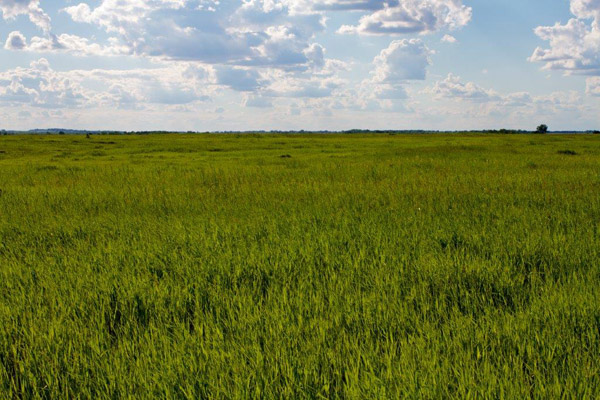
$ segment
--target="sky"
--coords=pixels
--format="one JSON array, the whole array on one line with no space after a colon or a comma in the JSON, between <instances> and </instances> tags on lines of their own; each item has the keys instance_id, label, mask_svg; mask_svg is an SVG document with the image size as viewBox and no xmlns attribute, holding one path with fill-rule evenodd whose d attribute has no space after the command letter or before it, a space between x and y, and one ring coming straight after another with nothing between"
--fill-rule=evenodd
<instances>
[{"instance_id":1,"label":"sky","mask_svg":"<svg viewBox=\"0 0 600 400\"><path fill-rule=\"evenodd\" d=\"M431 129L435 130L532 129L543 122L553 130L600 130L600 0L23 0L0 0L0 129L64 128L69 129L202 131L259 130Z\"/></svg>"}]
</instances>

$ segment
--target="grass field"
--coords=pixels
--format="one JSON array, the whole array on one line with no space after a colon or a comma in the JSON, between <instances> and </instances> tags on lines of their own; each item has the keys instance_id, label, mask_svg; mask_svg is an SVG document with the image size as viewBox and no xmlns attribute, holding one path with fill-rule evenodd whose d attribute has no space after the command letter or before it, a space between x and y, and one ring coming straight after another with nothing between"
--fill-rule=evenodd
<instances>
[{"instance_id":1,"label":"grass field","mask_svg":"<svg viewBox=\"0 0 600 400\"><path fill-rule=\"evenodd\" d=\"M600 389L600 137L579 135L439 135L344 135L163 135L135 136L0 136L0 398L218 398L363 398L599 398Z\"/></svg>"}]
</instances>

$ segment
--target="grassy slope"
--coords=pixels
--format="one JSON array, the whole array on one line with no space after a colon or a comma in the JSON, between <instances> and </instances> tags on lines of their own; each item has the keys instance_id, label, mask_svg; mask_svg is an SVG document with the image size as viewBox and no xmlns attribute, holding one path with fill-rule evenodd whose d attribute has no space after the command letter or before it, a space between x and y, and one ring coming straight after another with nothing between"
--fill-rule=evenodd
<instances>
[{"instance_id":1,"label":"grassy slope","mask_svg":"<svg viewBox=\"0 0 600 400\"><path fill-rule=\"evenodd\" d=\"M166 136L0 137L0 397L102 397L236 398L259 397L331 398L552 397L562 394L595 397L600 396L600 136L404 136ZM558 154L567 149L578 155Z\"/></svg>"}]
</instances>

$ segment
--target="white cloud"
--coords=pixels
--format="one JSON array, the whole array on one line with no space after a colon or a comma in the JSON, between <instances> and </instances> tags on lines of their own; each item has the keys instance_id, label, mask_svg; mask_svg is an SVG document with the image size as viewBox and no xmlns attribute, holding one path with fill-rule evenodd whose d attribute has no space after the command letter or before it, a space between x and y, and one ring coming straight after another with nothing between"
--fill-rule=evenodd
<instances>
[{"instance_id":1,"label":"white cloud","mask_svg":"<svg viewBox=\"0 0 600 400\"><path fill-rule=\"evenodd\" d=\"M394 41L375 58L373 62L375 68L373 80L377 82L395 84L404 82L408 80L424 80L426 76L427 68L431 63L430 56L432 52L420 39L404 39Z\"/></svg>"},{"instance_id":2,"label":"white cloud","mask_svg":"<svg viewBox=\"0 0 600 400\"><path fill-rule=\"evenodd\" d=\"M44 12L40 6L40 0L0 0L0 10L2 13L4 19L13 19L20 15L27 15L32 23L47 32L50 31L51 23L50 17Z\"/></svg>"},{"instance_id":3,"label":"white cloud","mask_svg":"<svg viewBox=\"0 0 600 400\"><path fill-rule=\"evenodd\" d=\"M586 92L591 95L596 96L600 96L600 77L592 77L587 79L586 84Z\"/></svg>"},{"instance_id":4,"label":"white cloud","mask_svg":"<svg viewBox=\"0 0 600 400\"><path fill-rule=\"evenodd\" d=\"M449 43L454 44L458 42L458 41L454 36L447 34L446 34L442 37L441 41L445 43Z\"/></svg>"},{"instance_id":5,"label":"white cloud","mask_svg":"<svg viewBox=\"0 0 600 400\"><path fill-rule=\"evenodd\" d=\"M28 105L33 107L54 108L82 108L104 106L112 106L120 108L138 108L153 104L172 105L206 101L219 89L212 69L195 65L181 63L153 69L117 70L75 70L63 72L53 70L47 60L42 58L26 68L18 68L0 73L0 103L9 106Z\"/></svg>"},{"instance_id":6,"label":"white cloud","mask_svg":"<svg viewBox=\"0 0 600 400\"><path fill-rule=\"evenodd\" d=\"M334 96L337 89L341 88L345 82L334 76L330 77L306 76L287 76L272 70L271 82L265 90L263 94L274 97L305 98L328 98Z\"/></svg>"},{"instance_id":7,"label":"white cloud","mask_svg":"<svg viewBox=\"0 0 600 400\"><path fill-rule=\"evenodd\" d=\"M572 13L578 18L587 19L599 19L600 15L600 1L596 0L571 0L571 4L570 8Z\"/></svg>"},{"instance_id":8,"label":"white cloud","mask_svg":"<svg viewBox=\"0 0 600 400\"><path fill-rule=\"evenodd\" d=\"M314 68L319 69L324 68L326 63L325 56L325 51L324 47L317 43L313 43L307 48L303 52Z\"/></svg>"},{"instance_id":9,"label":"white cloud","mask_svg":"<svg viewBox=\"0 0 600 400\"><path fill-rule=\"evenodd\" d=\"M450 73L444 80L436 82L432 87L428 88L425 92L433 95L437 98L445 98L469 100L470 101L485 102L495 100L499 100L500 96L492 90L485 89L472 82L463 83L459 77Z\"/></svg>"},{"instance_id":10,"label":"white cloud","mask_svg":"<svg viewBox=\"0 0 600 400\"><path fill-rule=\"evenodd\" d=\"M553 70L561 70L568 74L600 75L600 2L596 0L571 0L571 11L576 18L570 19L565 25L558 23L553 26L540 26L535 29L535 34L542 39L549 42L549 48L537 47L529 60L533 62L539 62L544 64L544 69ZM587 21L591 19L591 24Z\"/></svg>"},{"instance_id":11,"label":"white cloud","mask_svg":"<svg viewBox=\"0 0 600 400\"><path fill-rule=\"evenodd\" d=\"M381 5L372 13L362 17L357 26L343 25L338 32L347 34L352 33L372 35L406 34L415 33L428 33L446 29L453 30L467 25L472 18L472 9L462 4L462 0L405 0L401 1L377 2L357 2L361 4Z\"/></svg>"},{"instance_id":12,"label":"white cloud","mask_svg":"<svg viewBox=\"0 0 600 400\"><path fill-rule=\"evenodd\" d=\"M55 35L50 33L43 37L33 36L28 44L27 38L20 31L15 31L10 33L5 45L5 49L43 53L69 52L78 55L86 55L105 56L126 55L130 53L128 48L120 45L114 40L109 40L109 45L105 46L95 43L90 42L90 40L76 35L66 34Z\"/></svg>"},{"instance_id":13,"label":"white cloud","mask_svg":"<svg viewBox=\"0 0 600 400\"><path fill-rule=\"evenodd\" d=\"M80 86L63 75L58 74L51 70L47 60L41 58L39 61L31 63L30 68L18 68L6 72L0 73L0 102L7 104L27 104L38 107L58 108L67 107L77 107L86 101L86 95Z\"/></svg>"},{"instance_id":14,"label":"white cloud","mask_svg":"<svg viewBox=\"0 0 600 400\"><path fill-rule=\"evenodd\" d=\"M364 80L356 87L339 86L333 99L335 109L347 109L360 111L375 112L381 111L406 113L413 109L407 104L411 97L407 88L412 82L425 80L428 68L431 64L430 56L434 53L419 39L405 39L392 41L389 46L381 51L372 61L371 77Z\"/></svg>"},{"instance_id":15,"label":"white cloud","mask_svg":"<svg viewBox=\"0 0 600 400\"><path fill-rule=\"evenodd\" d=\"M409 96L406 90L403 86L397 85L391 85L381 84L379 85L375 85L372 90L373 90L371 97L374 100L400 100L407 99Z\"/></svg>"},{"instance_id":16,"label":"white cloud","mask_svg":"<svg viewBox=\"0 0 600 400\"><path fill-rule=\"evenodd\" d=\"M22 50L27 47L27 41L24 35L17 31L12 31L9 35L6 41L4 48L8 50Z\"/></svg>"},{"instance_id":17,"label":"white cloud","mask_svg":"<svg viewBox=\"0 0 600 400\"><path fill-rule=\"evenodd\" d=\"M422 93L433 95L435 99L446 104L440 111L474 117L503 117L507 119L514 117L523 119L528 118L534 119L543 116L544 118L571 115L571 118L577 118L590 112L590 108L584 102L580 94L574 91L564 92L556 92L543 96L534 96L526 92L516 92L505 94L501 94L491 89L484 88L472 82L464 82L457 75L449 74L447 78L437 82L432 86L425 89Z\"/></svg>"}]
</instances>

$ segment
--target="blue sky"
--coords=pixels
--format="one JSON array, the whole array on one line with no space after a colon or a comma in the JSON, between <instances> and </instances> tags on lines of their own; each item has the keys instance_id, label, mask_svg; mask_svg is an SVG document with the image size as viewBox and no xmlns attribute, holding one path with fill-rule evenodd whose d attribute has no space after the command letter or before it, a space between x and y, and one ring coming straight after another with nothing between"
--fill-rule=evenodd
<instances>
[{"instance_id":1,"label":"blue sky","mask_svg":"<svg viewBox=\"0 0 600 400\"><path fill-rule=\"evenodd\" d=\"M0 0L0 60L0 116L3 129L26 129L42 127L133 130L159 129L178 130L320 129L453 129L514 128L531 129L543 122L558 130L600 129L600 0L305 0Z\"/></svg>"}]
</instances>

